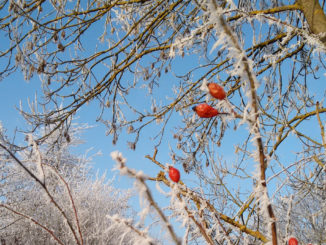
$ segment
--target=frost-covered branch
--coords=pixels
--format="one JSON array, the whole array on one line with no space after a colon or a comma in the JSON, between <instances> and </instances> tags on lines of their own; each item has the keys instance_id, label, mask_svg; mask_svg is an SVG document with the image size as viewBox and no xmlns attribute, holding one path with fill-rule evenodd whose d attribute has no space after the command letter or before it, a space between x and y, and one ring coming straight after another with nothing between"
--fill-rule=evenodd
<instances>
[{"instance_id":1,"label":"frost-covered branch","mask_svg":"<svg viewBox=\"0 0 326 245\"><path fill-rule=\"evenodd\" d=\"M257 193L263 198L260 202L267 202L266 206L271 225L271 232L273 245L278 245L277 238L276 220L271 203L268 199L266 178L266 174L267 160L264 152L264 148L262 138L259 127L260 123L259 120L258 99L256 91L257 89L257 80L253 70L251 66L251 61L249 61L235 36L230 29L224 19L222 15L218 13L219 9L214 0L212 0L212 5L214 13L210 13L216 17L217 24L221 26L225 34L229 40L230 50L232 46L235 50L235 55L239 56L234 58L238 59L239 65L243 65L243 74L241 75L242 79L247 80L249 84L248 98L250 98L251 106L252 111L250 116L251 120L250 123L251 129L254 135L254 140L256 141L258 154L258 159L260 166L260 179L258 183L258 187L261 193Z\"/></svg>"},{"instance_id":2,"label":"frost-covered branch","mask_svg":"<svg viewBox=\"0 0 326 245\"><path fill-rule=\"evenodd\" d=\"M190 189L184 184L180 183L182 184L178 186L178 193L184 197L190 198L196 205L198 212L201 210L207 210L213 214L218 220L222 220L227 223L256 238L264 242L268 241L266 237L258 231L251 230L247 226L243 225L239 222L238 222L233 218L229 217L222 213L217 211L213 204L210 203L210 201L199 195L195 192ZM152 180L163 182L167 187L173 188L172 183L165 176L164 172L162 171ZM159 165L164 166L153 157L146 155L146 159L147 158ZM251 202L248 203L247 209ZM243 210L246 208L244 206ZM156 156L156 154L153 155ZM204 233L205 234L206 230Z\"/></svg>"},{"instance_id":3,"label":"frost-covered branch","mask_svg":"<svg viewBox=\"0 0 326 245\"><path fill-rule=\"evenodd\" d=\"M121 174L130 176L131 177L135 178L138 182L140 186L139 185L140 195L146 194L145 195L150 204L156 211L164 223L172 238L175 243L176 244L181 245L181 241L180 240L177 236L171 224L163 212L158 205L154 200L150 190L146 184L145 181L146 177L144 176L142 172L137 172L133 170L128 168L125 164L126 164L126 160L120 152L115 151L111 153L111 155L112 159L116 161L118 165L117 168L120 172Z\"/></svg>"},{"instance_id":4,"label":"frost-covered branch","mask_svg":"<svg viewBox=\"0 0 326 245\"><path fill-rule=\"evenodd\" d=\"M132 231L136 232L139 236L143 238L143 240L138 242L144 244L153 245L155 244L152 238L148 236L147 232L145 232L135 228L131 222L116 215L114 216L109 216L109 218L118 224L122 224L126 227Z\"/></svg>"}]
</instances>

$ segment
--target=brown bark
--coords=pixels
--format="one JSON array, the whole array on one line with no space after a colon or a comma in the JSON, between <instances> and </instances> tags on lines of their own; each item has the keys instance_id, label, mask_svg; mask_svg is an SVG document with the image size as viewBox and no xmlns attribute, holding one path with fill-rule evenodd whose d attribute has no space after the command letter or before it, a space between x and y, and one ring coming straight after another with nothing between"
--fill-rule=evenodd
<instances>
[{"instance_id":1,"label":"brown bark","mask_svg":"<svg viewBox=\"0 0 326 245\"><path fill-rule=\"evenodd\" d=\"M326 46L326 16L318 1L319 0L297 0L297 3L300 7L304 15L307 22L312 33L317 35L321 35L320 41L321 40ZM324 33L324 35L321 34Z\"/></svg>"}]
</instances>

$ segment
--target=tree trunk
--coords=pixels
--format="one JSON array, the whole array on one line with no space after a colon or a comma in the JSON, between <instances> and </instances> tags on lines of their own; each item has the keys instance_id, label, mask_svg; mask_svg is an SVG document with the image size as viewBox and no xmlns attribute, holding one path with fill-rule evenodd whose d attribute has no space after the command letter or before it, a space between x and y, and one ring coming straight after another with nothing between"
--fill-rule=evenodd
<instances>
[{"instance_id":1,"label":"tree trunk","mask_svg":"<svg viewBox=\"0 0 326 245\"><path fill-rule=\"evenodd\" d=\"M297 2L301 8L301 10L302 10L306 20L307 20L311 32L318 35L324 33L321 37L320 39L326 46L326 16L318 1L319 0L297 0Z\"/></svg>"}]
</instances>

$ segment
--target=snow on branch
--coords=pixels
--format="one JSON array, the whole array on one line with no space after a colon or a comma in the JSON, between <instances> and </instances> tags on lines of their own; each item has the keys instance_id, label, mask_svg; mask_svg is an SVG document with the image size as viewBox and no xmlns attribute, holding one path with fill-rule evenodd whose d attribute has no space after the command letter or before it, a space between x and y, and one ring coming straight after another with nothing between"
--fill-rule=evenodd
<instances>
[{"instance_id":1,"label":"snow on branch","mask_svg":"<svg viewBox=\"0 0 326 245\"><path fill-rule=\"evenodd\" d=\"M276 220L267 192L266 175L267 159L264 152L264 148L262 138L260 132L259 113L256 90L258 82L252 65L252 61L249 60L236 37L222 16L222 9L218 7L215 1L211 0L208 4L208 11L210 15L210 20L218 30L219 36L220 36L214 48L221 44L221 40L225 40L224 45L229 50L229 58L235 60L235 67L237 75L246 83L248 84L246 94L250 102L250 112L249 119L250 130L254 137L257 149L257 155L253 158L259 162L259 171L260 177L257 181L256 192L259 201L263 208L262 212L265 213L269 220L268 224L272 227L268 229L271 233L272 241L272 245L278 245L277 239Z\"/></svg>"},{"instance_id":2,"label":"snow on branch","mask_svg":"<svg viewBox=\"0 0 326 245\"><path fill-rule=\"evenodd\" d=\"M136 179L137 180L136 185L138 188L140 197L145 196L147 199L149 203L157 212L159 216L164 223L170 235L173 240L177 245L181 245L181 241L180 240L177 236L171 224L163 212L158 205L154 200L151 192L145 181L148 178L143 174L142 170L138 172L132 169L130 169L125 165L126 163L126 158L124 158L121 152L115 151L111 153L111 155L112 159L116 161L117 164L116 169L118 169L122 175L127 175ZM147 209L145 209L143 213L147 213ZM145 217L141 217L142 220Z\"/></svg>"},{"instance_id":3,"label":"snow on branch","mask_svg":"<svg viewBox=\"0 0 326 245\"><path fill-rule=\"evenodd\" d=\"M143 244L154 245L155 243L154 239L153 239L148 235L147 231L142 231L138 229L137 229L132 225L131 221L120 217L118 215L114 215L112 216L108 215L107 217L118 225L122 225L127 228L127 232L132 231L138 234L140 238L138 242L141 244Z\"/></svg>"}]
</instances>

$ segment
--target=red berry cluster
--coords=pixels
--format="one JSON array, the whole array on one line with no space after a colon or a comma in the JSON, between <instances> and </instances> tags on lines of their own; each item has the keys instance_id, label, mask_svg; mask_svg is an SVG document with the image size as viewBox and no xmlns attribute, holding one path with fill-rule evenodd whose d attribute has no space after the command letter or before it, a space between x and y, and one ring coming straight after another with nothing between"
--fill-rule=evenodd
<instances>
[{"instance_id":1,"label":"red berry cluster","mask_svg":"<svg viewBox=\"0 0 326 245\"><path fill-rule=\"evenodd\" d=\"M199 117L204 118L210 118L223 113L219 113L218 110L209 105L205 103L193 107L193 109L197 114ZM215 83L209 83L207 84L209 91L209 92L213 97L217 99L222 100L226 98L226 94L223 88L219 85ZM169 169L169 176L172 181L177 183L180 179L180 174L179 170L175 168L170 166Z\"/></svg>"},{"instance_id":2,"label":"red berry cluster","mask_svg":"<svg viewBox=\"0 0 326 245\"><path fill-rule=\"evenodd\" d=\"M221 114L216 109L209 105L205 103L193 107L193 109L197 114L199 117L204 118L209 118L217 116L219 114ZM217 99L222 100L226 98L226 94L223 88L219 85L215 83L209 83L207 84L209 91L209 92L213 97Z\"/></svg>"}]
</instances>

